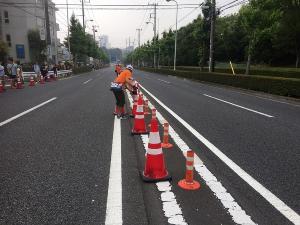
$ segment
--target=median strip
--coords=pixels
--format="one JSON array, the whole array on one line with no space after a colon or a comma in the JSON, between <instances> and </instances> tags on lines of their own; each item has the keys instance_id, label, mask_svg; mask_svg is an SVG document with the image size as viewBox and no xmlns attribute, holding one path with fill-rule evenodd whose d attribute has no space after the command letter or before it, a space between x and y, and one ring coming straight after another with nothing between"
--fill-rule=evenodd
<instances>
[{"instance_id":1,"label":"median strip","mask_svg":"<svg viewBox=\"0 0 300 225\"><path fill-rule=\"evenodd\" d=\"M39 108L57 99L57 97L53 97L55 98L52 98L40 104L25 111L4 121L0 123L0 127L13 121L19 118L20 117L21 117Z\"/></svg>"}]
</instances>

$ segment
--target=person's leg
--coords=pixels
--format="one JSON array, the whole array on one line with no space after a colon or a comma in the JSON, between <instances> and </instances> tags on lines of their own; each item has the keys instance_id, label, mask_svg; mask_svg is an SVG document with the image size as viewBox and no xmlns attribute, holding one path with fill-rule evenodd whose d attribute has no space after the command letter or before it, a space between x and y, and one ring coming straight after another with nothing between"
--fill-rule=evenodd
<instances>
[{"instance_id":1,"label":"person's leg","mask_svg":"<svg viewBox=\"0 0 300 225\"><path fill-rule=\"evenodd\" d=\"M113 90L114 95L116 100L116 104L115 111L116 115L119 115L120 113L119 107L120 103L120 100L118 92Z\"/></svg>"}]
</instances>

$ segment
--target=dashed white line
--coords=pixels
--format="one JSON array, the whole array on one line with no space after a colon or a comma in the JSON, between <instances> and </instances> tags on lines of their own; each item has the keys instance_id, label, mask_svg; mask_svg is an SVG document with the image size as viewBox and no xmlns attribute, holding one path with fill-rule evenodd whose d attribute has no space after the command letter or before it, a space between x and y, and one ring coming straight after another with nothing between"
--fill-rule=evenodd
<instances>
[{"instance_id":1,"label":"dashed white line","mask_svg":"<svg viewBox=\"0 0 300 225\"><path fill-rule=\"evenodd\" d=\"M54 97L40 104L29 109L6 120L0 123L0 127L8 123L13 121L14 120L15 120L20 117L25 115L43 106L57 99L57 97Z\"/></svg>"},{"instance_id":2,"label":"dashed white line","mask_svg":"<svg viewBox=\"0 0 300 225\"><path fill-rule=\"evenodd\" d=\"M164 82L168 84L172 83L161 79L160 79L157 80Z\"/></svg>"},{"instance_id":3,"label":"dashed white line","mask_svg":"<svg viewBox=\"0 0 300 225\"><path fill-rule=\"evenodd\" d=\"M123 225L122 210L122 184L121 151L121 125L120 120L115 117L114 124L113 136L112 147L111 159L110 170L108 190L107 200L106 211L105 225Z\"/></svg>"},{"instance_id":4,"label":"dashed white line","mask_svg":"<svg viewBox=\"0 0 300 225\"><path fill-rule=\"evenodd\" d=\"M248 184L277 210L288 219L288 220L297 225L300 225L300 217L297 213L271 192L261 184L229 158L215 146L210 142L189 124L163 103L150 92L145 88L141 84L140 87L144 89L146 93L150 96L167 111L176 119L187 129L200 141L213 153L230 168L234 172L242 179Z\"/></svg>"},{"instance_id":5,"label":"dashed white line","mask_svg":"<svg viewBox=\"0 0 300 225\"><path fill-rule=\"evenodd\" d=\"M86 81L82 84L86 84L92 80L93 79L90 79Z\"/></svg>"},{"instance_id":6,"label":"dashed white line","mask_svg":"<svg viewBox=\"0 0 300 225\"><path fill-rule=\"evenodd\" d=\"M203 94L204 96L220 101L231 105L236 107L241 108L245 110L259 114L265 116L269 118L273 118L275 116L270 115L254 110L248 108L232 103L231 102L220 99L206 94Z\"/></svg>"}]
</instances>

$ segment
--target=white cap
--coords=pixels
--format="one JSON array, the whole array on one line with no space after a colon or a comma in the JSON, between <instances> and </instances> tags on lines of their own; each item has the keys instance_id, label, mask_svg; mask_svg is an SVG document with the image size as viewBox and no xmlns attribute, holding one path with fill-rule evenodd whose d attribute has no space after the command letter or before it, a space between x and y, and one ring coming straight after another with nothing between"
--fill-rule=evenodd
<instances>
[{"instance_id":1,"label":"white cap","mask_svg":"<svg viewBox=\"0 0 300 225\"><path fill-rule=\"evenodd\" d=\"M126 66L126 69L128 69L132 71L133 70L133 66L130 64Z\"/></svg>"}]
</instances>

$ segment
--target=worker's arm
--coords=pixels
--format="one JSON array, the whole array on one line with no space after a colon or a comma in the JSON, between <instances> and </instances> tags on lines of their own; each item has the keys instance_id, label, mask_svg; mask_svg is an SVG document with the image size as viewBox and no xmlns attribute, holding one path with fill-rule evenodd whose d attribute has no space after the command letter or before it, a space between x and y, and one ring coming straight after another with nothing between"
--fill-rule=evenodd
<instances>
[{"instance_id":1,"label":"worker's arm","mask_svg":"<svg viewBox=\"0 0 300 225\"><path fill-rule=\"evenodd\" d=\"M133 91L133 87L135 84L134 80L130 77L127 77L126 80L125 85L126 83L126 88L132 92Z\"/></svg>"}]
</instances>

